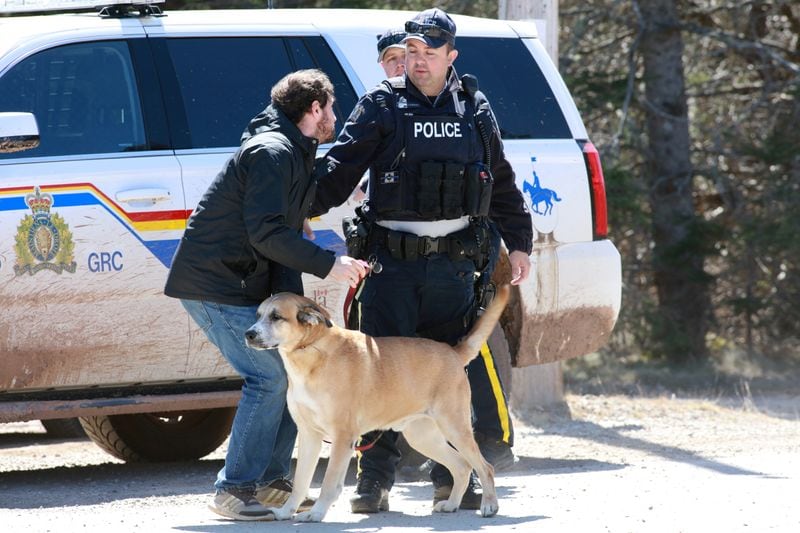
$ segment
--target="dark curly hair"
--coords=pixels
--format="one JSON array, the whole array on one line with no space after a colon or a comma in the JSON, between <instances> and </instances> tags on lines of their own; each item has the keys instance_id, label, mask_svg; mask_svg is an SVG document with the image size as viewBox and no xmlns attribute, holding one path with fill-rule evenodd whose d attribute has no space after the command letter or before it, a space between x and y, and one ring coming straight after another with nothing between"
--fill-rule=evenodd
<instances>
[{"instance_id":1,"label":"dark curly hair","mask_svg":"<svg viewBox=\"0 0 800 533\"><path fill-rule=\"evenodd\" d=\"M323 108L328 104L328 97L332 98L334 94L334 87L325 73L317 69L307 69L293 72L285 76L274 85L271 90L272 104L276 106L295 124L299 123L305 113L310 109L313 102L318 101Z\"/></svg>"}]
</instances>

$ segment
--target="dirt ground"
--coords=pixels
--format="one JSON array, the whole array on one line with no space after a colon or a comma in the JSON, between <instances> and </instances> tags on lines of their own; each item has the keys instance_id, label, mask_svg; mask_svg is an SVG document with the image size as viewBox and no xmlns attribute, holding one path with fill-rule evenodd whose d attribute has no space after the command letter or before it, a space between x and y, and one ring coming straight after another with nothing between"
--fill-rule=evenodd
<instances>
[{"instance_id":1,"label":"dirt ground","mask_svg":"<svg viewBox=\"0 0 800 533\"><path fill-rule=\"evenodd\" d=\"M660 532L800 532L800 506L796 505L800 478L800 386L795 375L710 380L708 376L677 381L651 380L640 373L630 381L621 369L610 379L574 366L567 374L568 391L563 405L515 413L517 463L513 469L497 476L500 511L496 517L485 519L468 510L446 515L431 513L432 486L415 468L405 468L390 496L391 512L368 516L350 514L347 499L353 492L354 470L352 463L344 492L322 524L264 523L238 523L222 520L206 509L216 472L222 465L225 445L201 461L165 464L125 464L107 455L87 440L59 440L48 438L39 422L0 425L0 522L2 531L147 531L221 532L238 531L362 532L383 531ZM317 473L312 495L318 491L324 460Z\"/></svg>"}]
</instances>

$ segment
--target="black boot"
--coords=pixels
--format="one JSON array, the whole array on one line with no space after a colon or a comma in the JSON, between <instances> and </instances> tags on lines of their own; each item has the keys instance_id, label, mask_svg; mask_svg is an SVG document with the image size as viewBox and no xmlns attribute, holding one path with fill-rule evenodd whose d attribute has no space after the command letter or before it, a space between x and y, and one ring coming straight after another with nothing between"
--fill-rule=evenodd
<instances>
[{"instance_id":1,"label":"black boot","mask_svg":"<svg viewBox=\"0 0 800 533\"><path fill-rule=\"evenodd\" d=\"M379 480L374 479L364 476L358 479L356 490L356 495L350 500L351 504L351 511L354 513L375 513L389 510L388 495L388 491Z\"/></svg>"},{"instance_id":2,"label":"black boot","mask_svg":"<svg viewBox=\"0 0 800 533\"><path fill-rule=\"evenodd\" d=\"M460 509L475 510L481 509L480 508L483 493L476 490L480 489L480 484L475 473L473 471L470 475L469 482L459 507ZM433 503L434 505L441 501L449 499L452 489L452 480L449 485L445 484L439 484L434 480L434 494Z\"/></svg>"},{"instance_id":3,"label":"black boot","mask_svg":"<svg viewBox=\"0 0 800 533\"><path fill-rule=\"evenodd\" d=\"M484 458L488 462L493 466L496 472L500 472L512 469L515 463L515 456L509 444L501 440L495 439L489 436L479 432L475 432L475 439Z\"/></svg>"}]
</instances>

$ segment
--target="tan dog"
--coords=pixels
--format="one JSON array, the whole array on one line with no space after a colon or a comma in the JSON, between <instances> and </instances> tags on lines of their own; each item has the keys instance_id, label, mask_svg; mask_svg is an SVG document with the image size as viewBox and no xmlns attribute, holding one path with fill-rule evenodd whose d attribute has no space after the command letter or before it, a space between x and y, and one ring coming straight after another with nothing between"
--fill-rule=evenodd
<instances>
[{"instance_id":1,"label":"tan dog","mask_svg":"<svg viewBox=\"0 0 800 533\"><path fill-rule=\"evenodd\" d=\"M309 299L289 293L277 294L264 301L258 309L259 320L245 333L247 345L255 349L278 348L288 375L287 405L298 428L298 457L293 493L284 506L273 510L278 520L291 519L308 491L319 458L323 438L331 441L330 455L319 498L311 509L296 516L298 521L321 521L342 490L348 464L359 436L375 429L401 430L409 444L423 454L445 466L453 475L454 485L449 498L436 504L433 511L452 512L458 509L472 469L477 472L483 488L481 514L486 517L495 515L498 510L493 467L484 460L473 437L470 414L470 389L464 368L477 354L494 327L508 299L509 287L503 285L487 310L467 336L454 346L422 338L390 337L373 338L357 331L343 329L333 324L328 313Z\"/></svg>"}]
</instances>

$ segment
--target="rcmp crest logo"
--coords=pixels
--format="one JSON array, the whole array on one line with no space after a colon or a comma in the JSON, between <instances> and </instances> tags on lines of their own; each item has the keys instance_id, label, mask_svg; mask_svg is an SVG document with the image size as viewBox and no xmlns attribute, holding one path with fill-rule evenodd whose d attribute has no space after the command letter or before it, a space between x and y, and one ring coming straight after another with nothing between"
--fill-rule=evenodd
<instances>
[{"instance_id":1,"label":"rcmp crest logo","mask_svg":"<svg viewBox=\"0 0 800 533\"><path fill-rule=\"evenodd\" d=\"M50 270L60 274L64 271L72 273L76 272L76 263L74 259L74 245L71 232L64 220L59 214L50 212L53 205L53 196L42 192L37 185L32 193L25 195L25 202L32 211L32 215L26 215L21 221L17 230L15 248L17 259L14 269L16 275L21 275L25 273L32 275L42 270Z\"/></svg>"}]
</instances>

